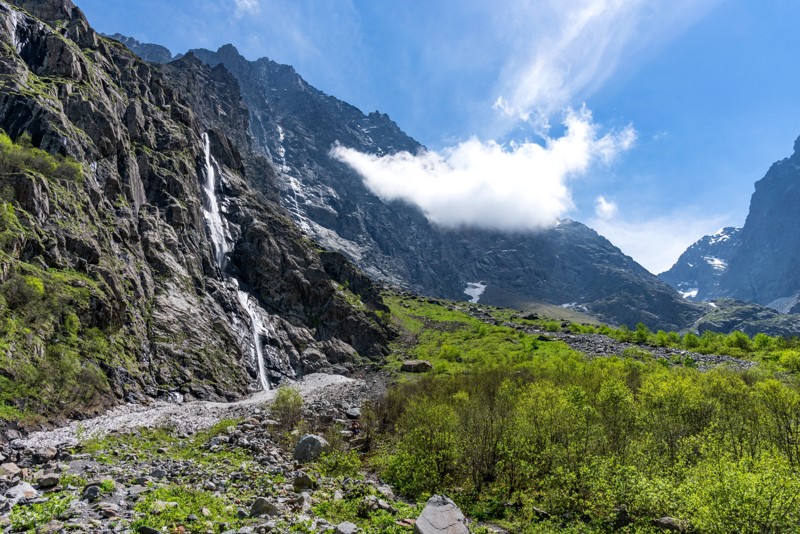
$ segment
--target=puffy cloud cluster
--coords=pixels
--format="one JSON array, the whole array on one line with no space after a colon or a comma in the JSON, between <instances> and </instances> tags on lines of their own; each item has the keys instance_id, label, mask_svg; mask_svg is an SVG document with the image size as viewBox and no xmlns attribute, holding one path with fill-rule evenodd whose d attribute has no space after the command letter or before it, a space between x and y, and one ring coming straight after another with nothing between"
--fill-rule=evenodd
<instances>
[{"instance_id":1,"label":"puffy cloud cluster","mask_svg":"<svg viewBox=\"0 0 800 534\"><path fill-rule=\"evenodd\" d=\"M363 178L366 185L376 194L386 200L404 200L418 205L432 222L445 226L472 226L509 230L531 230L551 225L573 207L568 181L587 171L593 163L609 163L621 152L631 147L635 139L635 131L630 127L600 136L589 111L584 108L577 111L570 110L564 119L565 133L558 138L545 138L543 144L532 142L512 143L506 146L493 141L484 142L475 138L438 152L429 151L414 155L406 152L384 156L365 154L341 145L334 146L331 155L354 168Z\"/></svg>"}]
</instances>

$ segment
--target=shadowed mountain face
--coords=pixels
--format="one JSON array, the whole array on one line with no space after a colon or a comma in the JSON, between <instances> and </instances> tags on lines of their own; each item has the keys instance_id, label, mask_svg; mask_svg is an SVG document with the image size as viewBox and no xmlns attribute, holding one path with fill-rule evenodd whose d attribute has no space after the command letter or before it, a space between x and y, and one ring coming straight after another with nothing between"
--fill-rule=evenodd
<instances>
[{"instance_id":1,"label":"shadowed mountain face","mask_svg":"<svg viewBox=\"0 0 800 534\"><path fill-rule=\"evenodd\" d=\"M706 301L711 300L719 295L721 281L727 272L729 263L738 251L741 244L741 229L728 227L712 235L703 237L686 250L669 270L658 275L659 278L680 292L686 299L694 301Z\"/></svg>"},{"instance_id":2,"label":"shadowed mountain face","mask_svg":"<svg viewBox=\"0 0 800 534\"><path fill-rule=\"evenodd\" d=\"M783 313L794 313L800 311L800 230L800 211L796 210L800 202L800 139L797 140L792 156L773 164L762 179L756 182L748 216L742 229L723 229L721 233L705 237L690 247L670 270L659 276L684 294L696 292L693 299L708 301L720 298L731 298L772 308Z\"/></svg>"},{"instance_id":3,"label":"shadowed mountain face","mask_svg":"<svg viewBox=\"0 0 800 534\"><path fill-rule=\"evenodd\" d=\"M800 212L797 208L800 204L800 138L795 143L793 155L772 165L764 177L755 184L755 191L751 199L750 210L741 234L741 245L730 261L728 271L720 282L721 295L769 306L784 312L799 310L800 278Z\"/></svg>"},{"instance_id":4,"label":"shadowed mountain face","mask_svg":"<svg viewBox=\"0 0 800 534\"><path fill-rule=\"evenodd\" d=\"M612 323L635 324L641 320L653 328L681 329L691 323L699 313L694 307L599 235L578 222L564 221L554 228L537 232L510 233L472 229L442 229L431 224L417 207L401 202L386 202L371 192L353 169L329 156L335 143L377 155L406 151L414 153L425 148L400 130L387 116L376 112L367 114L308 85L291 67L265 59L249 62L228 44L217 51L193 50L188 53L213 66L222 64L238 79L249 114L254 147L275 165L282 204L300 227L322 245L342 252L374 278L431 295L459 299L480 298L483 303L523 306L530 301L542 301L579 307Z\"/></svg>"}]
</instances>

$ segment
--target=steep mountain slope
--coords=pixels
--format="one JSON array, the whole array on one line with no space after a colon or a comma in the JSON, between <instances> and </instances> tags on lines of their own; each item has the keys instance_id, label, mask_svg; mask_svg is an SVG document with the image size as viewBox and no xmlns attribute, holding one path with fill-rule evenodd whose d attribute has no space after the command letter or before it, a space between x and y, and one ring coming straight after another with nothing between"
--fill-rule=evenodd
<instances>
[{"instance_id":1,"label":"steep mountain slope","mask_svg":"<svg viewBox=\"0 0 800 534\"><path fill-rule=\"evenodd\" d=\"M757 182L751 200L749 213L743 228L739 230L727 228L720 233L703 238L689 248L669 271L661 274L660 278L694 300L710 301L719 298L730 298L769 307L783 313L800 313L800 272L797 268L800 263L800 215L796 207L800 201L800 138L795 143L793 155L772 165L763 178Z\"/></svg>"},{"instance_id":2,"label":"steep mountain slope","mask_svg":"<svg viewBox=\"0 0 800 534\"><path fill-rule=\"evenodd\" d=\"M70 0L0 0L0 126L17 144L4 140L1 185L3 214L0 286L3 332L0 359L0 419L36 412L46 416L85 414L117 402L149 396L231 399L297 374L354 361L356 352L371 358L384 352L388 333L371 310L381 306L369 282L339 255L321 252L304 237L267 193L274 190L274 175L267 161L252 154L246 138L249 116L241 106L237 83L227 72L187 60L172 67L166 75L140 60L119 43L96 34Z\"/></svg>"},{"instance_id":3,"label":"steep mountain slope","mask_svg":"<svg viewBox=\"0 0 800 534\"><path fill-rule=\"evenodd\" d=\"M165 47L157 44L149 43L143 43L133 38L116 33L112 35L103 35L112 39L122 42L126 47L132 51L142 59L148 62L162 64L167 63L175 59L170 51Z\"/></svg>"},{"instance_id":4,"label":"steep mountain slope","mask_svg":"<svg viewBox=\"0 0 800 534\"><path fill-rule=\"evenodd\" d=\"M755 191L751 198L750 209L741 234L741 245L737 253L731 258L728 271L720 282L720 293L737 299L769 306L784 312L800 310L798 304L800 292L800 230L800 212L796 209L800 202L800 138L795 142L793 155L772 165L763 178L755 183Z\"/></svg>"},{"instance_id":5,"label":"steep mountain slope","mask_svg":"<svg viewBox=\"0 0 800 534\"><path fill-rule=\"evenodd\" d=\"M736 254L741 243L740 234L742 229L727 227L712 235L703 237L692 245L681 255L673 266L667 271L658 275L659 278L680 292L686 299L696 301L710 301L718 295L720 281L727 271L730 260Z\"/></svg>"},{"instance_id":6,"label":"steep mountain slope","mask_svg":"<svg viewBox=\"0 0 800 534\"><path fill-rule=\"evenodd\" d=\"M632 324L643 321L653 328L679 329L690 324L700 313L689 303L594 232L579 223L568 221L554 229L533 233L508 233L463 229L443 229L433 226L417 208L401 202L385 202L367 189L357 172L329 156L330 149L337 142L364 152L386 154L401 151L416 152L425 148L401 131L388 117L376 112L369 115L308 85L292 68L263 58L253 62L247 61L229 44L215 52L194 49L188 53L213 66L224 64L237 78L250 113L250 125L256 149L275 164L282 203L300 227L322 245L341 251L373 277L426 294L461 299L470 297L494 304L512 304L537 301L581 306L610 322Z\"/></svg>"}]
</instances>

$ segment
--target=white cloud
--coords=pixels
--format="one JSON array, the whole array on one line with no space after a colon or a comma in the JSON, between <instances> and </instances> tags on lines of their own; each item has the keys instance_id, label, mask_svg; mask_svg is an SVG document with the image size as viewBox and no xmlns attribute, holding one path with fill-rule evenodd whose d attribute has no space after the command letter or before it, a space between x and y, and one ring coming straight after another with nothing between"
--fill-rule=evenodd
<instances>
[{"instance_id":1,"label":"white cloud","mask_svg":"<svg viewBox=\"0 0 800 534\"><path fill-rule=\"evenodd\" d=\"M365 154L344 146L336 146L331 150L334 157L348 164L361 174L365 183L374 193L387 200L400 199L417 204L432 222L445 226L473 226L509 230L528 230L549 226L573 207L568 180L584 173L596 162L609 163L619 153L631 147L636 137L632 127L600 136L588 110L584 108L578 111L569 111L564 121L565 134L557 138L546 138L544 145L531 142L517 143L504 146L493 141L483 142L475 138L439 152L430 151L415 155L406 152L385 156Z\"/></svg>"},{"instance_id":2,"label":"white cloud","mask_svg":"<svg viewBox=\"0 0 800 534\"><path fill-rule=\"evenodd\" d=\"M628 220L618 217L605 218L599 216L588 222L590 226L651 272L657 274L668 270L688 247L703 236L713 234L715 230L729 222L727 216L701 214L687 210L675 212L649 219L637 220Z\"/></svg>"},{"instance_id":3,"label":"white cloud","mask_svg":"<svg viewBox=\"0 0 800 534\"><path fill-rule=\"evenodd\" d=\"M585 100L624 65L629 66L638 56L678 33L709 11L720 0L569 0L544 0L535 3L509 2L498 8L494 23L506 34L508 58L502 70L496 92L495 107L505 116L532 122L535 126L576 99Z\"/></svg>"},{"instance_id":4,"label":"white cloud","mask_svg":"<svg viewBox=\"0 0 800 534\"><path fill-rule=\"evenodd\" d=\"M235 16L240 17L246 15L254 15L259 13L260 9L259 0L234 0L235 4Z\"/></svg>"},{"instance_id":5,"label":"white cloud","mask_svg":"<svg viewBox=\"0 0 800 534\"><path fill-rule=\"evenodd\" d=\"M618 211L618 207L614 202L607 199L603 196L596 197L595 206L595 215L601 219L611 219L616 215Z\"/></svg>"}]
</instances>

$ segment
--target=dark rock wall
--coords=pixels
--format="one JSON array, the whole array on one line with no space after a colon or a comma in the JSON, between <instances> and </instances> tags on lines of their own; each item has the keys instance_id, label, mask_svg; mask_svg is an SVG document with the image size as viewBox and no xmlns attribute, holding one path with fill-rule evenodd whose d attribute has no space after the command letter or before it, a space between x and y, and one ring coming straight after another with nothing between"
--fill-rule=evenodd
<instances>
[{"instance_id":1,"label":"dark rock wall","mask_svg":"<svg viewBox=\"0 0 800 534\"><path fill-rule=\"evenodd\" d=\"M29 135L33 146L77 159L85 170L81 184L53 184L71 188L74 207L48 202L47 187L30 184L15 188L8 201L33 217L25 219L46 246L20 252L17 259L85 273L103 287L106 305L96 308L93 323L129 340L127 353L119 355L120 370L109 372L116 400L176 392L199 398L234 399L257 382L257 369L248 352L248 316L236 302L233 276L260 301L273 333L259 340L275 349L270 371L272 381L309 371L301 355L310 347L327 356L313 370L356 357L352 346L365 358L383 354L389 333L369 309L353 309L321 262L317 247L304 238L277 204L274 173L268 161L251 150L247 134L249 117L241 102L236 80L221 67L214 70L188 58L163 72L139 59L120 43L94 33L78 9L68 1L15 1L13 5L0 1L0 41L0 126L14 139ZM225 274L218 269L203 213L204 152L201 134L208 132L222 178L216 192L222 198L233 247ZM82 224L63 224L77 218L67 210L80 210Z\"/></svg>"}]
</instances>

